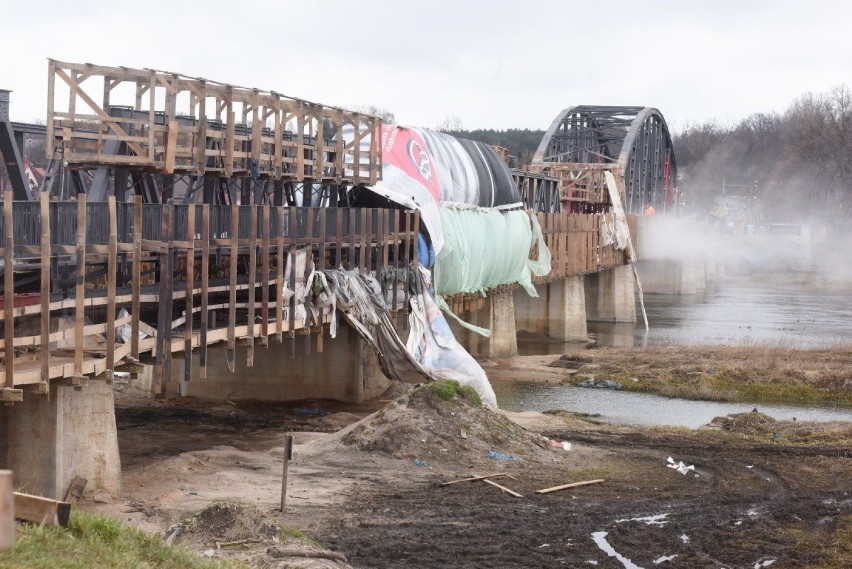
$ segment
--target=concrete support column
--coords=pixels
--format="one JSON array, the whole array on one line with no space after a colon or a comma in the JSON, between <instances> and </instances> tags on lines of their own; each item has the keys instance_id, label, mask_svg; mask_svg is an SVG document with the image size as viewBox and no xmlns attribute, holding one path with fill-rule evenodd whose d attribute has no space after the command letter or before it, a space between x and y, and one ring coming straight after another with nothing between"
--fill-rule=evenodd
<instances>
[{"instance_id":1,"label":"concrete support column","mask_svg":"<svg viewBox=\"0 0 852 569\"><path fill-rule=\"evenodd\" d=\"M610 269L598 272L595 279L591 279L586 291L587 300L592 300L595 304L588 310L589 320L608 322L636 322L635 282L631 265L621 265Z\"/></svg>"},{"instance_id":2,"label":"concrete support column","mask_svg":"<svg viewBox=\"0 0 852 569\"><path fill-rule=\"evenodd\" d=\"M642 282L644 293L649 294L693 294L706 288L706 281L716 279L715 264L705 266L705 260L701 258L676 259L657 259L640 261L637 266Z\"/></svg>"},{"instance_id":3,"label":"concrete support column","mask_svg":"<svg viewBox=\"0 0 852 569\"><path fill-rule=\"evenodd\" d=\"M459 315L462 319L471 324L491 330L491 337L487 338L479 334L463 328L450 318L448 320L454 335L459 342L471 355L485 357L502 357L518 355L517 336L513 292L492 293L486 299L484 308ZM534 301L541 299L530 299Z\"/></svg>"},{"instance_id":4,"label":"concrete support column","mask_svg":"<svg viewBox=\"0 0 852 569\"><path fill-rule=\"evenodd\" d=\"M279 344L271 340L268 347L255 347L253 367L246 367L246 348L237 346L235 357L235 372L231 373L226 366L225 347L221 345L209 347L207 378L200 378L198 366L201 358L192 358L191 380L186 386L186 395L206 399L253 399L267 401L291 401L307 399L331 399L344 402L359 403L377 396L386 390L390 382L381 371L374 350L341 317L337 337L333 339L326 333L322 352L317 352L314 338L311 354L304 354L304 336L296 336L296 357L291 357L290 338ZM145 372L130 387L141 394L150 394L150 372L153 366L146 366ZM183 366L175 364L172 368L172 380L165 385L168 394L178 394L179 381L183 373Z\"/></svg>"},{"instance_id":5,"label":"concrete support column","mask_svg":"<svg viewBox=\"0 0 852 569\"><path fill-rule=\"evenodd\" d=\"M548 286L547 306L548 320L548 335L555 340L570 341L588 341L584 279L581 275L551 282Z\"/></svg>"},{"instance_id":6,"label":"concrete support column","mask_svg":"<svg viewBox=\"0 0 852 569\"><path fill-rule=\"evenodd\" d=\"M3 443L0 447L0 467L15 470L15 486L25 492L62 500L74 476L80 476L88 480L87 489L115 496L121 493L121 471L114 410L113 387L101 380L91 380L82 389L76 390L72 387L51 385L49 396L26 392L23 401L10 407L0 407L0 426L4 427Z\"/></svg>"},{"instance_id":7,"label":"concrete support column","mask_svg":"<svg viewBox=\"0 0 852 569\"><path fill-rule=\"evenodd\" d=\"M514 295L516 326L518 331L542 334L559 341L588 341L584 281L584 277L580 275L536 286L539 297L531 297L522 289L516 289Z\"/></svg>"}]
</instances>

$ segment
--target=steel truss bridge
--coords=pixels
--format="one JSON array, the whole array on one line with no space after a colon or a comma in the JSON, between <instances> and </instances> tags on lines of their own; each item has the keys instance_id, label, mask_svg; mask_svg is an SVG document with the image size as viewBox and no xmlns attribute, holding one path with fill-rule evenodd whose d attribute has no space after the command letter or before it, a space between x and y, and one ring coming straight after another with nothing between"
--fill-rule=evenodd
<instances>
[{"instance_id":1,"label":"steel truss bridge","mask_svg":"<svg viewBox=\"0 0 852 569\"><path fill-rule=\"evenodd\" d=\"M613 171L624 189L623 203L627 213L641 213L649 205L662 212L670 210L675 204L677 170L671 136L662 114L656 108L633 106L593 106L583 105L566 108L556 116L542 140L533 160L533 171L544 173L560 178L562 182L562 196L571 211L584 212L605 211L608 206L602 173L607 170Z\"/></svg>"}]
</instances>

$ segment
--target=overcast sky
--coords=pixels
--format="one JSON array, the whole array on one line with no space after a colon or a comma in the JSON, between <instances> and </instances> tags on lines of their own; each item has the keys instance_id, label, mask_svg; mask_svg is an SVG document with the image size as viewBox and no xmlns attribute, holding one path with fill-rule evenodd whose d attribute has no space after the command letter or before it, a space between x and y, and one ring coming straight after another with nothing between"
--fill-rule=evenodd
<instances>
[{"instance_id":1,"label":"overcast sky","mask_svg":"<svg viewBox=\"0 0 852 569\"><path fill-rule=\"evenodd\" d=\"M547 128L560 109L577 104L647 105L659 108L673 128L709 118L731 123L755 111L783 111L791 100L806 91L821 92L852 80L852 3L816 0L671 2L494 0L488 1L335 0L200 2L150 0L143 3L31 0L0 19L0 37L5 51L0 60L0 88L12 89L12 120L44 119L46 112L47 58L105 65L163 69L239 85L274 90L293 96L344 107L373 105L391 110L401 124L434 127L451 114L459 117L466 128Z\"/></svg>"}]
</instances>

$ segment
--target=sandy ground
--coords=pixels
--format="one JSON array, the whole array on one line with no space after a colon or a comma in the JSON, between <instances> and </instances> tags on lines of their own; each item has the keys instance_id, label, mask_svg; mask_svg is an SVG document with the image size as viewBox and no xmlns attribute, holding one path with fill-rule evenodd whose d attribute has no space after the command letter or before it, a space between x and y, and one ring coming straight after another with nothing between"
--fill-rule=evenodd
<instances>
[{"instance_id":1,"label":"sandy ground","mask_svg":"<svg viewBox=\"0 0 852 569\"><path fill-rule=\"evenodd\" d=\"M640 567L756 567L775 559L776 567L852 567L852 448L805 440L796 444L776 444L771 435L786 425L741 421L713 430L644 429L598 425L573 416L530 413L493 413L456 401L412 396L356 423L385 404L380 400L358 408L324 401L290 405L239 403L235 405L187 400L156 402L118 396L117 417L124 473L124 496L111 503L86 503L84 507L116 516L157 534L217 501L238 500L252 505L283 527L298 528L333 552L343 553L351 567L626 567L625 559ZM555 382L566 370L544 366L553 356L531 356L496 362L501 374L532 369ZM258 567L346 567L342 561L323 558L310 560L258 554L250 559ZM294 459L290 466L287 512L279 513L284 433L295 434ZM481 481L439 486L449 479L505 472L515 478L494 479L524 496L519 499ZM538 495L534 490L590 479L606 479L603 483ZM217 535L213 529L190 544L200 550L214 548ZM668 456L695 467L684 475L667 466ZM553 448L541 435L571 443L571 451ZM263 552L275 545L263 539L243 548ZM504 453L520 460L490 459L488 450Z\"/></svg>"}]
</instances>

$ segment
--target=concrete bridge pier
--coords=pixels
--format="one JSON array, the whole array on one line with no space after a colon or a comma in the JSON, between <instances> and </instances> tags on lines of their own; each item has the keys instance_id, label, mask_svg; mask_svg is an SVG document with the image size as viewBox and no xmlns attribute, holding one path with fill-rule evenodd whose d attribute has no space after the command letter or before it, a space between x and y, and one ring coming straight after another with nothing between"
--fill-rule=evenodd
<instances>
[{"instance_id":1,"label":"concrete bridge pier","mask_svg":"<svg viewBox=\"0 0 852 569\"><path fill-rule=\"evenodd\" d=\"M254 350L254 366L247 367L247 347L237 346L235 353L235 370L232 374L227 367L225 344L220 344L208 347L207 377L200 378L199 356L192 357L191 380L184 385L184 395L206 399L250 399L266 401L290 401L308 399L329 399L351 403L359 403L378 396L388 388L390 382L381 371L374 350L340 317L337 338L331 339L326 328L322 352L317 351L315 336L311 337L311 354L304 354L306 336L296 335L296 356L291 358L291 339L287 338L280 344L270 337L268 347L256 346ZM182 354L176 353L172 368L172 380L164 385L168 396L178 396L184 369ZM143 393L150 393L153 366L146 366L145 370L131 387Z\"/></svg>"},{"instance_id":2,"label":"concrete bridge pier","mask_svg":"<svg viewBox=\"0 0 852 569\"><path fill-rule=\"evenodd\" d=\"M645 259L638 262L637 267L642 283L644 292L648 294L676 294L683 295L694 294L706 288L707 276L705 259L694 257L682 259ZM715 280L715 269L711 270Z\"/></svg>"},{"instance_id":3,"label":"concrete bridge pier","mask_svg":"<svg viewBox=\"0 0 852 569\"><path fill-rule=\"evenodd\" d=\"M539 297L534 299L521 289L515 291L514 299L517 329L546 335L554 340L565 341L588 341L586 314L584 280L583 276L579 275L536 286Z\"/></svg>"},{"instance_id":4,"label":"concrete bridge pier","mask_svg":"<svg viewBox=\"0 0 852 569\"><path fill-rule=\"evenodd\" d=\"M588 275L585 280L586 311L589 321L614 322L636 322L637 316L635 294L635 281L632 267L628 265L620 265L612 268Z\"/></svg>"},{"instance_id":5,"label":"concrete bridge pier","mask_svg":"<svg viewBox=\"0 0 852 569\"><path fill-rule=\"evenodd\" d=\"M512 290L501 292L492 292L485 301L485 307L479 310L466 312L458 315L464 320L471 324L491 330L490 339L462 327L453 320L448 318L453 333L458 341L471 355L485 357L506 357L518 354L517 336L514 299Z\"/></svg>"},{"instance_id":6,"label":"concrete bridge pier","mask_svg":"<svg viewBox=\"0 0 852 569\"><path fill-rule=\"evenodd\" d=\"M52 384L47 395L25 390L23 401L0 409L0 457L0 469L13 469L16 475L15 486L21 491L56 499L63 499L73 478L78 475L88 480L86 490L116 496L121 493L121 471L114 408L113 386L102 380L88 380L82 388Z\"/></svg>"}]
</instances>

